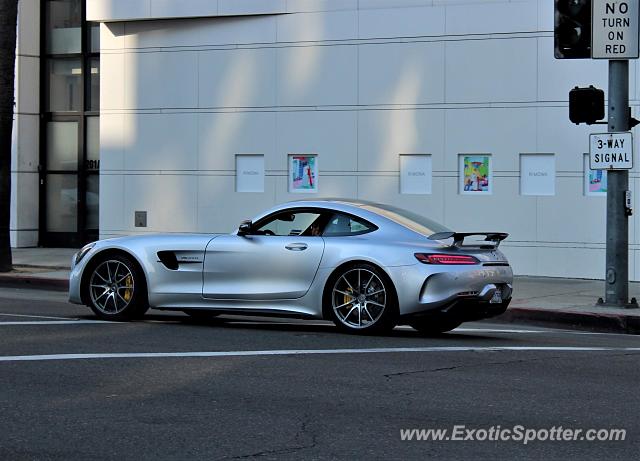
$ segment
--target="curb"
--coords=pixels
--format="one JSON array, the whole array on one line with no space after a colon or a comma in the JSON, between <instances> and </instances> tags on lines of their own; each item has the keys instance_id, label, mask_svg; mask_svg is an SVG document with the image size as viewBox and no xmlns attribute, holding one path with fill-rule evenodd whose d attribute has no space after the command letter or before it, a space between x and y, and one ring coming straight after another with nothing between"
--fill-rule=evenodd
<instances>
[{"instance_id":1,"label":"curb","mask_svg":"<svg viewBox=\"0 0 640 461\"><path fill-rule=\"evenodd\" d=\"M23 288L47 290L60 291L68 291L69 287L69 281L66 279L60 279L34 276L32 275L0 274L0 287L15 288Z\"/></svg>"},{"instance_id":2,"label":"curb","mask_svg":"<svg viewBox=\"0 0 640 461\"><path fill-rule=\"evenodd\" d=\"M528 308L509 308L505 313L490 320L501 323L525 323L545 327L564 328L607 333L640 334L640 316L636 315L605 314L590 312L583 312L556 310Z\"/></svg>"},{"instance_id":3,"label":"curb","mask_svg":"<svg viewBox=\"0 0 640 461\"><path fill-rule=\"evenodd\" d=\"M69 265L60 266L56 266L32 264L20 264L18 265L14 265L14 268L32 269L36 269L44 271L69 271L70 269Z\"/></svg>"}]
</instances>

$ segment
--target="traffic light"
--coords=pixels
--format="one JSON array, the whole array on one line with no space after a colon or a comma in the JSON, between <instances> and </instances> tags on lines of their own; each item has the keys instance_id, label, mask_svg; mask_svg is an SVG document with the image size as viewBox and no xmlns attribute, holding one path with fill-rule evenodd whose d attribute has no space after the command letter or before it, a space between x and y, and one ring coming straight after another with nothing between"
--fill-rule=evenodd
<instances>
[{"instance_id":1,"label":"traffic light","mask_svg":"<svg viewBox=\"0 0 640 461\"><path fill-rule=\"evenodd\" d=\"M604 102L604 91L591 86L584 88L576 87L569 92L569 115L570 121L576 124L584 123L588 124L592 124L600 120L604 119L605 115Z\"/></svg>"},{"instance_id":2,"label":"traffic light","mask_svg":"<svg viewBox=\"0 0 640 461\"><path fill-rule=\"evenodd\" d=\"M586 59L591 58L591 30L592 0L555 0L554 50L555 58L560 59Z\"/></svg>"}]
</instances>

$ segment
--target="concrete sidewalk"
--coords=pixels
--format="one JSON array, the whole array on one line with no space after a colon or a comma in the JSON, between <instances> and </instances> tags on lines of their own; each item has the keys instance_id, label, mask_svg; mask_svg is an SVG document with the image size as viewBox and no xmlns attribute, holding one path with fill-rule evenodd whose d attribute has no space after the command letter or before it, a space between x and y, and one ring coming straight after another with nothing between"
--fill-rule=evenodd
<instances>
[{"instance_id":1,"label":"concrete sidewalk","mask_svg":"<svg viewBox=\"0 0 640 461\"><path fill-rule=\"evenodd\" d=\"M560 328L573 328L594 331L640 334L640 309L617 308L596 306L598 298L604 297L605 284L604 280L594 280L519 276L514 279L514 297L506 313L496 319L502 322L525 323ZM640 282L631 282L629 289L630 298L640 299Z\"/></svg>"},{"instance_id":2,"label":"concrete sidewalk","mask_svg":"<svg viewBox=\"0 0 640 461\"><path fill-rule=\"evenodd\" d=\"M490 321L534 324L544 326L582 329L594 331L640 334L640 309L627 309L596 306L597 298L604 296L604 281L576 279L518 276L514 282L514 298L507 313ZM0 286L12 286L47 289L64 290L68 289L68 279L72 255L78 250L72 249L55 249L32 248L30 249L13 249L14 272L0 275ZM630 297L640 298L640 282L630 283Z\"/></svg>"},{"instance_id":3,"label":"concrete sidewalk","mask_svg":"<svg viewBox=\"0 0 640 461\"><path fill-rule=\"evenodd\" d=\"M14 269L11 273L0 274L0 286L10 286L62 290L67 290L72 257L78 249L58 248L13 248L12 255Z\"/></svg>"}]
</instances>

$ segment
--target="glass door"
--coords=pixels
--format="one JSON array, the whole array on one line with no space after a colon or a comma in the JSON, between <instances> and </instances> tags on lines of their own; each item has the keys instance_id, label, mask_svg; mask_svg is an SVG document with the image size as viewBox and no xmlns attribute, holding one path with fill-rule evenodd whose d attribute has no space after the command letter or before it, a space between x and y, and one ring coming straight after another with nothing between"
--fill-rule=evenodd
<instances>
[{"instance_id":1,"label":"glass door","mask_svg":"<svg viewBox=\"0 0 640 461\"><path fill-rule=\"evenodd\" d=\"M99 81L100 71L99 48L99 28L97 24L85 23L84 0L42 0L42 62L40 194L40 246L77 247L98 237L99 169Z\"/></svg>"}]
</instances>

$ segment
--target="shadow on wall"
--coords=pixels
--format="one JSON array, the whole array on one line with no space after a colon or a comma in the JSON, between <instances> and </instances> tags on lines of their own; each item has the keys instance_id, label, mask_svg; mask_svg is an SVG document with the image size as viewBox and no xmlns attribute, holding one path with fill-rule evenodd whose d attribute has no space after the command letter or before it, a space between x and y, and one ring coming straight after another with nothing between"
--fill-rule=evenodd
<instances>
[{"instance_id":1,"label":"shadow on wall","mask_svg":"<svg viewBox=\"0 0 640 461\"><path fill-rule=\"evenodd\" d=\"M202 207L196 186L194 206L192 188L182 187L171 191L180 184L198 182L197 175L186 175L184 158L196 159L196 170L202 163L197 157L203 153L231 158L241 144L237 140L253 136L242 116L216 117L214 123L208 125L198 124L199 129L204 128L206 132L195 131L199 142L207 141L211 149L191 151L188 142L181 143L179 150L174 142L161 143L156 140L145 141L150 132L141 137L141 120L166 115L137 113L121 117L114 125L101 122L101 145L102 173L121 175L123 192L119 194L101 195L100 210L122 210L120 227L116 217L101 212L101 228L112 229L140 230L133 227L133 210L148 210L150 227L146 230L167 230L179 227L165 210L174 210L177 215L188 213L198 214L197 207ZM332 62L326 48L309 42L309 46L291 47L278 54L282 60L278 66L287 76L287 96L290 101L306 102L318 98L315 92L331 69ZM226 67L218 76L212 98L225 109L250 108L255 102L259 86L255 84L262 71L252 50L235 50L216 50L215 53L230 55L223 59ZM131 53L125 61L125 96L132 111L151 108L142 105L162 105L162 94L149 93L150 88L162 88L164 79L166 88L174 84L174 79L167 77L166 61L159 54L180 54L148 50ZM424 133L432 128L421 125L417 110L388 110L389 122L382 132L374 135L380 140L380 148L388 155L425 152ZM418 62L406 58L393 81L393 88L387 96L390 104L421 104L427 99L423 93L432 88L424 85L424 70ZM115 37L127 36L127 46L149 46L153 42L167 41L174 37L179 43L180 28L192 22L178 21L167 28L167 22L106 26ZM155 156L144 154L147 167L141 167L137 158L138 174L130 175L131 156L139 153L130 150L154 144ZM187 139L192 133L182 130L183 123L175 123L158 132L159 139L168 136L171 140ZM318 20L307 23L306 36L322 36L326 24L320 14ZM365 168L370 171L389 170L388 164L383 165L386 156L378 156ZM211 27L211 21L198 20L190 27L191 33ZM238 18L215 21L222 27L243 23ZM162 177L157 171L171 172L183 177L184 181ZM113 83L103 81L101 99L109 98L108 90ZM286 167L286 152L277 152L277 164ZM247 202L246 208L254 199L248 195L234 198L235 203ZM219 177L220 192L224 193L228 178ZM142 56L158 55L159 59L148 58L141 63ZM401 198L396 190L390 198ZM196 101L198 108L207 102ZM177 118L194 114L176 114ZM183 54L209 53L190 51ZM158 218L167 215L168 222ZM198 221L194 217L185 222ZM305 50L297 54L296 49ZM145 36L141 40L141 30Z\"/></svg>"},{"instance_id":2,"label":"shadow on wall","mask_svg":"<svg viewBox=\"0 0 640 461\"><path fill-rule=\"evenodd\" d=\"M124 82L103 81L102 99L114 97L111 92L120 89L126 113L118 108L115 114L106 114L101 120L101 181L112 193L100 195L100 228L104 234L157 231L185 232L198 230L203 232L217 231L221 229L201 229L197 221L200 205L198 195L200 179L194 172L198 170L198 138L202 143L204 136L198 132L198 114L192 111L168 110L162 94L149 93L149 87L171 89L176 80L167 76L166 61L158 51L130 52L124 60ZM260 70L250 50L220 51L215 52L229 54L224 71L214 97L224 107L249 107L256 96L255 78L259 78ZM215 124L207 127L206 137L213 148L204 150L208 155L233 156L237 140L251 135L244 130L243 118L230 113L230 117L218 117ZM208 176L220 193L215 195L215 200L222 200L230 177L224 176ZM148 211L148 228L134 228L134 211ZM113 35L130 37L128 28L117 25L107 27ZM158 33L165 27L157 25ZM134 39L126 45L139 43ZM114 75L105 69L104 75ZM148 82L155 77L156 83Z\"/></svg>"},{"instance_id":3,"label":"shadow on wall","mask_svg":"<svg viewBox=\"0 0 640 461\"><path fill-rule=\"evenodd\" d=\"M222 107L238 107L245 108L249 107L254 99L257 87L253 82L254 78L259 78L260 72L252 55L244 51L234 51L222 51L232 55L231 59L226 61L229 65L222 80L222 84L217 89L216 101L222 101ZM215 146L212 153L223 155L232 155L234 142L239 136L251 136L251 133L242 133L242 117L237 117L217 118L218 122L211 127L210 134L198 133L199 139L209 138L215 140Z\"/></svg>"},{"instance_id":4,"label":"shadow on wall","mask_svg":"<svg viewBox=\"0 0 640 461\"><path fill-rule=\"evenodd\" d=\"M285 61L284 66L289 85L286 91L290 94L290 98L294 100L307 100L310 90L326 73L330 73L331 69L327 62L323 62L323 47L319 46L309 46L304 48L305 53L293 53L294 48L289 49L289 53L285 53ZM323 15L316 15L317 21L307 21L305 24L306 28L305 35L311 37L320 37L324 35L322 31L326 26ZM282 105L282 97L278 94L278 103ZM278 90L280 89L278 81Z\"/></svg>"},{"instance_id":5,"label":"shadow on wall","mask_svg":"<svg viewBox=\"0 0 640 461\"><path fill-rule=\"evenodd\" d=\"M385 134L385 139L383 143L384 152L397 154L402 153L417 153L425 149L417 143L419 138L418 132L422 129L424 132L430 128L426 126L422 127L418 127L417 112L415 111L391 110L390 124ZM419 66L415 61L405 62L405 67L399 71L399 77L394 89L391 104L418 104L422 102L421 93L421 78Z\"/></svg>"},{"instance_id":6,"label":"shadow on wall","mask_svg":"<svg viewBox=\"0 0 640 461\"><path fill-rule=\"evenodd\" d=\"M384 116L384 124L377 123L372 125L381 129L379 133L367 133L359 132L358 137L375 136L378 141L381 154L374 156L375 161L369 160L365 170L372 171L385 171L393 167L393 171L399 174L399 154L432 154L434 159L439 155L445 155L441 152L433 152L428 141L429 137L428 133L435 129L421 121L420 110L393 108L399 105L417 105L423 103L430 98L424 94L425 84L422 66L416 61L407 59L403 62L403 67L398 69L393 87L386 95L386 103L393 106L387 109L373 112ZM393 188L383 186L374 189L375 196L365 195L360 192L359 198L384 202L412 209L417 212L434 216L434 210L429 210L429 202L411 195L400 195L399 177L393 184ZM367 152L359 152L361 161L366 156ZM390 165L389 156L394 158L395 162ZM433 137L441 137L442 133L434 133ZM426 88L431 89L427 84Z\"/></svg>"}]
</instances>

